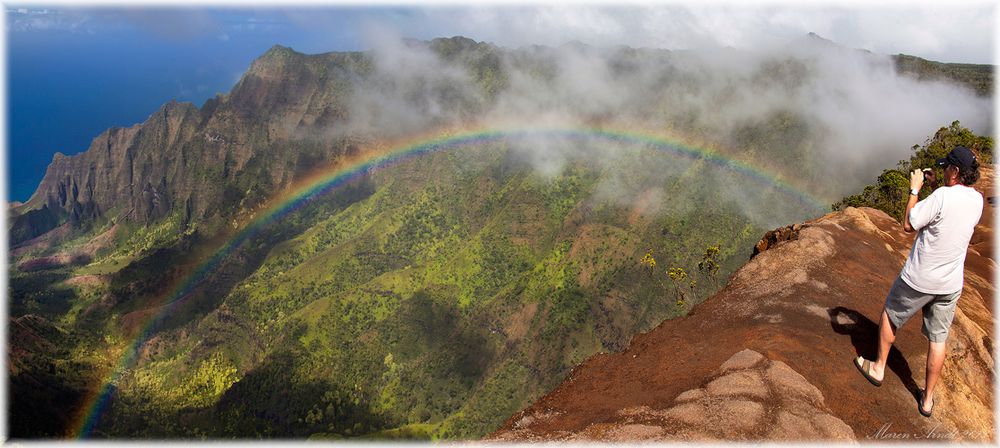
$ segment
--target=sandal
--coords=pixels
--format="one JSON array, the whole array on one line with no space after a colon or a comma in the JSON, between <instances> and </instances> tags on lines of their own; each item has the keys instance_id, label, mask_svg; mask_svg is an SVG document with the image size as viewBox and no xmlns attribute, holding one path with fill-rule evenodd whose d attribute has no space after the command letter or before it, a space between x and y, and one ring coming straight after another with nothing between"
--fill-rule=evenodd
<instances>
[{"instance_id":1,"label":"sandal","mask_svg":"<svg viewBox=\"0 0 1000 448\"><path fill-rule=\"evenodd\" d=\"M871 361L859 356L852 362L855 366L867 380L877 387L881 386L882 381L875 379L870 373Z\"/></svg>"},{"instance_id":2,"label":"sandal","mask_svg":"<svg viewBox=\"0 0 1000 448\"><path fill-rule=\"evenodd\" d=\"M923 404L925 395L925 390L922 389L918 390L917 398L918 412L925 417L930 417L933 411L934 403L932 400L931 405L930 411L925 412L923 408Z\"/></svg>"}]
</instances>

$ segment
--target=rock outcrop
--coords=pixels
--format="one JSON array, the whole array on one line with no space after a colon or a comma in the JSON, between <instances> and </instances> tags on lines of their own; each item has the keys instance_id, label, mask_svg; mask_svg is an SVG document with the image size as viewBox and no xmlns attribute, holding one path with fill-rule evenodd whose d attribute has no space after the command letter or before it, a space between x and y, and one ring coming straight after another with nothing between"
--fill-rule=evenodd
<instances>
[{"instance_id":1,"label":"rock outcrop","mask_svg":"<svg viewBox=\"0 0 1000 448\"><path fill-rule=\"evenodd\" d=\"M571 440L829 440L994 441L993 388L994 374L993 335L994 260L992 242L995 201L988 200L967 254L964 288L948 340L948 351L931 418L924 418L916 410L916 393L924 387L927 341L921 333L921 318L917 315L899 329L882 387L874 388L854 367L851 360L860 354L871 360L876 356L877 324L885 296L908 255L914 236L903 232L902 226L880 210L849 208L773 234L796 237L767 239L767 248L736 272L722 291L695 307L687 317L666 321L653 330L635 337L625 352L595 355L576 368L562 384L532 405L513 416L488 439L510 441ZM993 168L986 166L977 188L993 199Z\"/></svg>"},{"instance_id":2,"label":"rock outcrop","mask_svg":"<svg viewBox=\"0 0 1000 448\"><path fill-rule=\"evenodd\" d=\"M614 442L646 440L655 441L782 440L786 441L817 440L854 440L854 431L841 420L831 415L818 388L781 361L769 360L756 351L745 349L732 356L706 378L702 387L688 390L678 394L670 408L654 409L646 405L621 409L608 421L591 424L579 432L568 432L545 438L569 441L596 440ZM523 441L537 438L530 431L520 429L536 421L548 419L557 414L550 410L524 416L513 425L513 430L499 434L497 440Z\"/></svg>"},{"instance_id":3,"label":"rock outcrop","mask_svg":"<svg viewBox=\"0 0 1000 448\"><path fill-rule=\"evenodd\" d=\"M751 256L751 259L760 253L776 245L781 242L797 239L799 231L801 230L802 226L801 224L795 224L772 230L767 232L755 246Z\"/></svg>"}]
</instances>

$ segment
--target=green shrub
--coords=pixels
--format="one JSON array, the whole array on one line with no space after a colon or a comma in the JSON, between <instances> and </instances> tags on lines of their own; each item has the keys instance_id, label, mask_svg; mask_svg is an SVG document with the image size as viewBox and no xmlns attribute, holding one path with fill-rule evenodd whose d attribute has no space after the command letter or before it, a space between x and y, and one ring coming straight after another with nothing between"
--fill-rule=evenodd
<instances>
[{"instance_id":1,"label":"green shrub","mask_svg":"<svg viewBox=\"0 0 1000 448\"><path fill-rule=\"evenodd\" d=\"M936 166L936 160L946 156L954 146L966 146L976 153L981 163L992 163L992 154L993 138L986 136L980 136L961 126L960 121L953 121L950 126L941 128L922 145L914 145L912 149L914 153L909 160L901 160L895 169L885 169L877 179L875 184L865 186L861 193L845 197L831 206L835 210L842 210L847 207L871 207L884 211L898 221L902 221L909 189L909 173L914 169L932 168L936 170L938 180L943 178L942 170ZM920 193L922 199L932 191L932 186L925 184Z\"/></svg>"}]
</instances>

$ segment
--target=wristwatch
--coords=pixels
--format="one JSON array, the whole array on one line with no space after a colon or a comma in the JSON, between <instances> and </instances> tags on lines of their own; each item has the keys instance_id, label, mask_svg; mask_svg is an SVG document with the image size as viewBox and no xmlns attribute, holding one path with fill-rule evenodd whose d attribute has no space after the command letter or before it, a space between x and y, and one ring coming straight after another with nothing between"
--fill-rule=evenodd
<instances>
[{"instance_id":1,"label":"wristwatch","mask_svg":"<svg viewBox=\"0 0 1000 448\"><path fill-rule=\"evenodd\" d=\"M917 189L912 189L911 187L910 191L910 195L917 196L919 196L919 190Z\"/></svg>"}]
</instances>

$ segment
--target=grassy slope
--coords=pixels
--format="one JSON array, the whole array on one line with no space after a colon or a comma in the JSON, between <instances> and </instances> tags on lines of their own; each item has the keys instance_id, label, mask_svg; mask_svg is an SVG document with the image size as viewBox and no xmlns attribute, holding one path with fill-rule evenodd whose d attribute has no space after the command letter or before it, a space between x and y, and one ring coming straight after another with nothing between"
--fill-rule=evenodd
<instances>
[{"instance_id":1,"label":"grassy slope","mask_svg":"<svg viewBox=\"0 0 1000 448\"><path fill-rule=\"evenodd\" d=\"M475 438L495 428L502 420L558 383L572 367L595 352L620 349L631 336L687 309L676 305L674 289L661 271L679 265L699 279L693 296L704 297L721 282L697 275L695 267L706 246L722 243L723 276L741 263L760 232L709 188L698 188L698 180L717 173L700 162L680 164L661 155L638 153L603 168L580 161L570 162L561 173L547 178L504 156L505 147L435 154L376 174L373 194L335 213L317 216L303 233L273 247L258 269L234 286L219 308L196 321L158 336L155 350L120 382L117 400L100 430L110 435L160 436L339 436L417 434L437 438ZM654 201L665 209L644 216L635 206L651 188L664 193ZM641 193L606 200L598 192L607 179L617 177L619 189ZM655 272L637 262L650 247L660 260ZM395 427L420 429L391 431Z\"/></svg>"}]
</instances>

